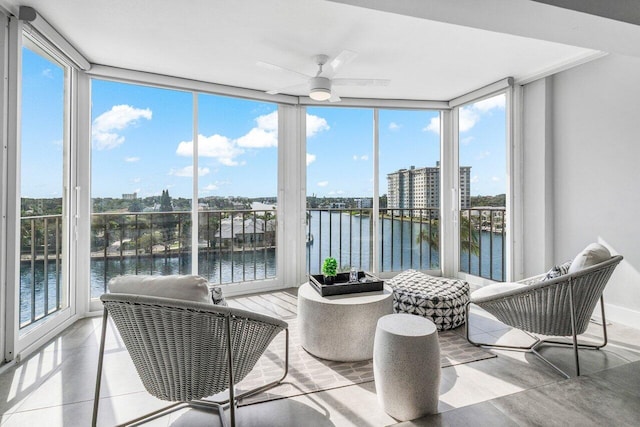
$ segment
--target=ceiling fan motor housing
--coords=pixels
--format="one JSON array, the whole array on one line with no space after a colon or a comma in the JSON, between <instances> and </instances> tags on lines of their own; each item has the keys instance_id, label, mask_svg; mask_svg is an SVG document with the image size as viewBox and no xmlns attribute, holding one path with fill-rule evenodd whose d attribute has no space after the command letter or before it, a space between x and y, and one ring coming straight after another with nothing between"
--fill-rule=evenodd
<instances>
[{"instance_id":1,"label":"ceiling fan motor housing","mask_svg":"<svg viewBox=\"0 0 640 427\"><path fill-rule=\"evenodd\" d=\"M329 78L323 77L314 77L310 79L310 97L315 100L321 101L329 99L331 96L331 82Z\"/></svg>"}]
</instances>

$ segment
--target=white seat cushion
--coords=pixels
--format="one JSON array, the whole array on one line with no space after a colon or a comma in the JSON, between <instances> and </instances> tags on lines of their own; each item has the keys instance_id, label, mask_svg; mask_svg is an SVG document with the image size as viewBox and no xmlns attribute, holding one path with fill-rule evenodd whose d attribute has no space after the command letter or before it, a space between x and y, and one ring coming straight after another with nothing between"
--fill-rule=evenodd
<instances>
[{"instance_id":1,"label":"white seat cushion","mask_svg":"<svg viewBox=\"0 0 640 427\"><path fill-rule=\"evenodd\" d=\"M211 304L212 301L207 280L201 276L191 275L177 275L161 276L139 275L123 275L111 279L108 284L109 291L112 293L122 293L139 295L143 295L207 303Z\"/></svg>"},{"instance_id":2,"label":"white seat cushion","mask_svg":"<svg viewBox=\"0 0 640 427\"><path fill-rule=\"evenodd\" d=\"M611 258L611 255L608 249L599 243L591 243L582 251L577 255L571 264L568 271L570 274L605 261Z\"/></svg>"},{"instance_id":3,"label":"white seat cushion","mask_svg":"<svg viewBox=\"0 0 640 427\"><path fill-rule=\"evenodd\" d=\"M471 297L471 302L482 302L487 299L491 299L496 296L501 294L505 294L513 291L517 291L523 288L527 288L527 285L520 283L504 282L500 282L485 286L472 292Z\"/></svg>"}]
</instances>

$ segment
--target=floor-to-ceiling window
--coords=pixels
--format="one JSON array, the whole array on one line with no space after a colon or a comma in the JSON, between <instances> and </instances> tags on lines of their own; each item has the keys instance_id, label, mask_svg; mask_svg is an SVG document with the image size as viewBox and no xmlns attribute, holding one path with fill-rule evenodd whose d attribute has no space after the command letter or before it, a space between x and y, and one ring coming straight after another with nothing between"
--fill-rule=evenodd
<instances>
[{"instance_id":1,"label":"floor-to-ceiling window","mask_svg":"<svg viewBox=\"0 0 640 427\"><path fill-rule=\"evenodd\" d=\"M105 291L109 280L120 274L200 274L212 283L229 284L276 278L277 252L277 180L278 176L277 133L277 105L243 99L94 79L92 83L91 233L90 246L91 296L95 298ZM193 221L198 223L196 236L192 232Z\"/></svg>"},{"instance_id":2,"label":"floor-to-ceiling window","mask_svg":"<svg viewBox=\"0 0 640 427\"><path fill-rule=\"evenodd\" d=\"M379 134L379 184L380 202L379 239L380 271L399 271L411 268L421 270L439 270L440 261L440 186L441 180L440 151L440 121L439 112L423 110L380 110L378 130Z\"/></svg>"},{"instance_id":3,"label":"floor-to-ceiling window","mask_svg":"<svg viewBox=\"0 0 640 427\"><path fill-rule=\"evenodd\" d=\"M92 83L91 228L90 270L91 274L91 296L95 298L105 291L108 282L112 277L123 274L149 274L158 275L191 273L191 217L193 178L193 154L181 149L183 142L192 140L192 93L95 79Z\"/></svg>"},{"instance_id":4,"label":"floor-to-ceiling window","mask_svg":"<svg viewBox=\"0 0 640 427\"><path fill-rule=\"evenodd\" d=\"M504 281L506 277L506 255L505 251L507 234L506 200L508 184L507 179L507 129L506 94L503 93L459 107L458 123L459 155L459 195L460 221L459 268L461 272L493 280Z\"/></svg>"},{"instance_id":5,"label":"floor-to-ceiling window","mask_svg":"<svg viewBox=\"0 0 640 427\"><path fill-rule=\"evenodd\" d=\"M371 220L373 201L373 118L371 109L328 107L307 108L306 124L307 150L306 158L307 170L307 270L313 274L319 274L323 259L332 255L337 261L340 272L355 267L360 270L371 270L372 262L373 229Z\"/></svg>"},{"instance_id":6,"label":"floor-to-ceiling window","mask_svg":"<svg viewBox=\"0 0 640 427\"><path fill-rule=\"evenodd\" d=\"M207 94L198 94L198 135L197 142L198 164L198 247L198 273L213 283L227 284L276 278L277 245L278 119L277 105L267 103ZM178 154L190 155L193 151L193 140L182 142L178 148Z\"/></svg>"},{"instance_id":7,"label":"floor-to-ceiling window","mask_svg":"<svg viewBox=\"0 0 640 427\"><path fill-rule=\"evenodd\" d=\"M70 69L43 46L24 35L23 39L22 64L21 132L19 170L20 219L19 300L19 327L23 332L69 306L69 199L70 195L69 168L69 91L68 86Z\"/></svg>"},{"instance_id":8,"label":"floor-to-ceiling window","mask_svg":"<svg viewBox=\"0 0 640 427\"><path fill-rule=\"evenodd\" d=\"M313 107L307 109L307 268L310 273L317 274L324 259L329 256L336 257L340 269L345 270L351 267L378 272L390 272L413 268L423 270L438 270L440 265L440 141L440 115L438 111L420 110L361 109L338 107ZM377 253L377 266L374 262L374 252ZM378 179L377 194L374 183Z\"/></svg>"}]
</instances>

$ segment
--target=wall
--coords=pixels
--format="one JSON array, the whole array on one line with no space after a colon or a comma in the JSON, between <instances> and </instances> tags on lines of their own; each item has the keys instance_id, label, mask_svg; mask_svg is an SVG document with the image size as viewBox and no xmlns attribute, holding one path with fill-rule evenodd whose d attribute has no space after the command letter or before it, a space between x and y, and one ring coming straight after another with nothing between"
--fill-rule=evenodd
<instances>
[{"instance_id":1,"label":"wall","mask_svg":"<svg viewBox=\"0 0 640 427\"><path fill-rule=\"evenodd\" d=\"M551 90L544 108L552 122L541 124L551 131L552 158L545 161L545 172L542 176L553 181L553 216L554 234L551 238L555 261L560 262L569 259L590 242L597 241L606 245L612 252L623 255L625 259L615 272L605 292L605 301L610 320L637 326L640 320L640 58L610 55L551 77ZM544 100L540 92L550 88L529 86L530 97L525 98L525 106L539 111ZM528 181L525 167L525 200L538 201L544 197L538 193L545 188ZM535 121L527 123L525 113L524 136L537 141L537 146L545 146L540 140L545 131L535 127ZM537 246L530 241L539 236L531 226L527 226L526 238L532 248ZM525 251L525 264L540 263L540 254L530 248L531 261L527 261ZM540 165L540 150L531 148L537 155L536 167ZM532 118L540 121L540 112Z\"/></svg>"}]
</instances>

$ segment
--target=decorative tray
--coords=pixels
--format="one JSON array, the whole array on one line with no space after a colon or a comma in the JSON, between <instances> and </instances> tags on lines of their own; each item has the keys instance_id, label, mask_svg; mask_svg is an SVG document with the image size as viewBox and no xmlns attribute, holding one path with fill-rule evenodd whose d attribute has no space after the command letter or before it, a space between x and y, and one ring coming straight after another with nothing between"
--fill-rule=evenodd
<instances>
[{"instance_id":1,"label":"decorative tray","mask_svg":"<svg viewBox=\"0 0 640 427\"><path fill-rule=\"evenodd\" d=\"M379 291L383 290L384 282L376 277L367 272L358 271L358 282L349 282L349 272L337 274L332 284L325 284L324 277L322 274L318 275L309 275L309 284L322 296L329 296L364 292Z\"/></svg>"}]
</instances>

